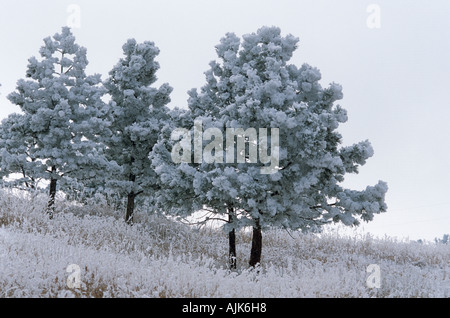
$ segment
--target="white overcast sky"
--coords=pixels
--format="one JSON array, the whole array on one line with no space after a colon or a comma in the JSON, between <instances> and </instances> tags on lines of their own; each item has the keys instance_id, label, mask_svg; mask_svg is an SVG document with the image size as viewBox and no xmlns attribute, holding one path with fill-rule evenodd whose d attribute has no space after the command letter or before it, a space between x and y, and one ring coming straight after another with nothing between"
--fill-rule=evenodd
<instances>
[{"instance_id":1,"label":"white overcast sky","mask_svg":"<svg viewBox=\"0 0 450 318\"><path fill-rule=\"evenodd\" d=\"M374 1L352 0L198 0L124 1L2 0L0 4L0 119L20 109L7 101L6 96L15 89L17 79L24 78L28 57L37 56L44 38L60 31L62 26L74 21L72 7L79 8L79 28L72 28L78 44L87 48L89 64L87 74L100 73L103 79L122 55L122 46L128 38L135 38L139 42L153 40L161 51L158 60L161 66L157 84L168 82L173 88L171 106L186 107L187 91L205 83L203 72L208 69L208 63L216 58L214 47L226 32L234 32L239 36L253 32L264 25L281 27L283 35L290 33L300 38L299 48L290 62L299 66L305 62L320 69L323 77L321 85L326 86L333 81L343 85L344 99L339 102L348 112L349 121L339 127L345 145L369 139L376 153L360 170L360 174L346 177L345 186L358 190L376 184L379 179L386 181L390 187L387 196L388 212L376 217L371 223L365 223L359 230L379 236L387 235L402 238L431 240L450 232L450 102L450 0L398 0ZM369 28L368 21L376 22L372 4L379 8L379 28Z\"/></svg>"}]
</instances>

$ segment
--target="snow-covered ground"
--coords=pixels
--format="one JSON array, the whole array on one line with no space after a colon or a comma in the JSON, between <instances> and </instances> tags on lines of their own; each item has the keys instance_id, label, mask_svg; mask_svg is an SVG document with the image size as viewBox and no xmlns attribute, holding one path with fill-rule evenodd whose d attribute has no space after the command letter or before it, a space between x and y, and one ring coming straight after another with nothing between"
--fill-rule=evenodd
<instances>
[{"instance_id":1,"label":"snow-covered ground","mask_svg":"<svg viewBox=\"0 0 450 318\"><path fill-rule=\"evenodd\" d=\"M227 268L227 235L220 230L209 228L193 229L160 216L150 216L140 211L136 216L136 224L131 227L122 222L119 212L101 204L79 208L61 200L57 204L58 212L51 221L45 216L46 197L38 195L32 196L0 190L0 297L450 297L450 245L399 241L390 238L378 239L368 236L353 237L330 233L315 235L289 234L284 231L271 231L263 233L263 257L260 271L250 270L247 265L251 241L249 231L240 231L237 236L238 270L230 272ZM380 268L380 288L372 287L377 279L369 264L374 264ZM80 288L69 287L76 275ZM68 272L68 266L72 264L77 265Z\"/></svg>"}]
</instances>

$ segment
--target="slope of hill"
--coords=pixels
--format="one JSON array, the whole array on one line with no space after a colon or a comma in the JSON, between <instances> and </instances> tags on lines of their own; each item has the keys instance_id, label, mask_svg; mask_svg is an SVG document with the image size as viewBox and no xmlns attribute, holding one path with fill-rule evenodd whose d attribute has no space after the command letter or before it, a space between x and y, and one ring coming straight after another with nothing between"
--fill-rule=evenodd
<instances>
[{"instance_id":1,"label":"slope of hill","mask_svg":"<svg viewBox=\"0 0 450 318\"><path fill-rule=\"evenodd\" d=\"M247 264L251 241L250 234L244 230L237 234L238 270L232 271L227 270L227 235L220 230L211 228L194 229L161 216L149 215L141 211L135 216L135 226L129 227L115 210L100 202L83 207L61 200L57 202L57 213L51 221L45 215L46 197L0 190L0 297L446 297L450 296L450 244L420 244L416 242L403 242L388 238L378 239L368 236L358 238L334 234L308 235L297 233L290 235L284 231L274 230L263 233L263 256L260 270L249 269ZM380 268L379 288L373 287L374 273L370 264L374 264Z\"/></svg>"}]
</instances>

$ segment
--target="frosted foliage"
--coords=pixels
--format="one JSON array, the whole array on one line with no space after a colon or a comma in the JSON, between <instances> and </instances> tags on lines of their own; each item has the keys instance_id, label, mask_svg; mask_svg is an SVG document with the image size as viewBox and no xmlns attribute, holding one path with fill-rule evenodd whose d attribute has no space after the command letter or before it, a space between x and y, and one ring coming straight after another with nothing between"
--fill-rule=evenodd
<instances>
[{"instance_id":1,"label":"frosted foliage","mask_svg":"<svg viewBox=\"0 0 450 318\"><path fill-rule=\"evenodd\" d=\"M34 187L35 183L39 177L45 175L45 166L40 162L35 160L36 158L27 154L29 149L35 143L33 137L29 135L30 129L25 125L24 116L19 114L11 114L3 120L0 126L0 178L7 177L13 171L20 172L21 178L8 182L18 186L24 184L29 187Z\"/></svg>"},{"instance_id":2,"label":"frosted foliage","mask_svg":"<svg viewBox=\"0 0 450 318\"><path fill-rule=\"evenodd\" d=\"M295 233L290 237L285 230L270 230L266 232L263 262L259 272L242 265L244 261L240 262L236 271L228 271L226 254L227 236L221 231L205 228L195 231L174 221L145 213L136 215L133 228L112 216L119 214L111 212L110 216L92 216L93 211L102 209L101 201L81 208L68 202L57 200L57 207L64 212L55 214L53 221L41 217L48 200L43 196L14 195L0 189L0 297L223 297L227 298L268 297L425 297L449 297L450 244L420 244L416 242L400 241L390 238L378 239L368 235L348 237L336 233L310 234L306 235ZM68 288L66 267L74 263L80 267L80 288ZM366 270L370 264L380 265L381 279L380 288L369 288L366 283L370 274ZM250 243L249 233L243 231L236 234L240 243L237 250L238 259L245 259Z\"/></svg>"},{"instance_id":3,"label":"frosted foliage","mask_svg":"<svg viewBox=\"0 0 450 318\"><path fill-rule=\"evenodd\" d=\"M24 176L24 181L30 181L30 178L61 179L62 183L77 179L82 180L106 170L107 164L103 156L103 149L98 141L98 133L108 131L109 122L105 118L109 108L101 99L105 92L101 85L100 75L85 75L85 69L88 63L86 56L86 49L75 43L75 39L69 28L63 27L62 32L44 39L44 45L39 51L41 58L30 57L25 78L18 81L16 90L8 95L8 99L22 110L23 115L14 114L3 120L1 142L6 146L2 146L2 160L1 167L3 175L16 172Z\"/></svg>"},{"instance_id":4,"label":"frosted foliage","mask_svg":"<svg viewBox=\"0 0 450 318\"><path fill-rule=\"evenodd\" d=\"M121 168L115 176L107 181L109 188L122 193L138 193L143 191L147 193L157 185L155 175L150 166L149 154L157 140L158 135L169 111L166 104L170 102L170 95L172 88L167 84L163 84L158 88L150 87L157 80L156 75L159 65L155 58L159 54L159 50L153 42L145 42L138 44L134 39L130 39L123 46L124 57L114 66L104 84L111 96L110 102L112 121L111 130L113 135L104 137L103 141L108 147L107 155L111 160L115 160Z\"/></svg>"},{"instance_id":5,"label":"frosted foliage","mask_svg":"<svg viewBox=\"0 0 450 318\"><path fill-rule=\"evenodd\" d=\"M341 222L347 225L357 225L361 220L370 221L375 214L386 211L385 196L387 185L384 181L360 191L351 191L343 188L341 184L346 173L355 173L374 153L370 141L363 141L352 146L340 147L342 137L336 129L347 120L347 112L335 102L343 98L342 86L333 82L327 87L320 86L321 74L318 69L307 64L298 67L288 63L297 47L299 39L291 35L282 36L279 27L263 27L255 33L246 35L241 39L232 33L226 34L215 48L219 59L210 63L210 67L205 73L206 83L200 90L191 89L188 101L189 111L185 112L164 130L151 158L164 190L159 193L160 208L177 215L188 215L200 207L204 207L219 215L226 215L230 206L238 209L237 218L232 226L237 228L252 225L255 219L259 219L262 225L308 231L320 230L321 226L330 222ZM279 128L279 163L274 174L261 174L261 163L223 163L175 164L170 158L170 152L175 142L170 140L170 134L177 126L190 130L195 119L203 121L203 130L214 126L225 132L225 128Z\"/></svg>"}]
</instances>

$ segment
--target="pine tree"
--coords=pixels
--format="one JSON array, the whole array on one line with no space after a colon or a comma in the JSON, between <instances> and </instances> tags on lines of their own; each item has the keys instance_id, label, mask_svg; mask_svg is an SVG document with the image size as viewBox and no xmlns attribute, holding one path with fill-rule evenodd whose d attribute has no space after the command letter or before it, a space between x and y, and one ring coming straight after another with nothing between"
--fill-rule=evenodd
<instances>
[{"instance_id":1,"label":"pine tree","mask_svg":"<svg viewBox=\"0 0 450 318\"><path fill-rule=\"evenodd\" d=\"M148 156L157 140L161 128L168 115L169 110L166 105L170 102L170 94L172 89L168 84L164 84L158 89L150 86L157 80L156 73L159 68L159 64L155 59L160 52L154 43L147 41L138 45L134 39L130 39L123 46L124 57L119 61L109 73L110 77L103 83L111 96L112 124L112 136L106 136L104 143L108 146L107 154L109 159L117 162L121 168L121 172L114 177L109 183L109 187L115 189L127 196L127 203L125 219L127 223L132 223L136 197L143 193L147 196L151 196L153 191L158 187L156 176L151 168L151 163Z\"/></svg>"},{"instance_id":2,"label":"pine tree","mask_svg":"<svg viewBox=\"0 0 450 318\"><path fill-rule=\"evenodd\" d=\"M105 92L99 74L88 76L84 73L88 62L86 56L86 49L75 43L75 38L68 27L63 27L62 32L44 39L44 44L39 51L41 59L33 57L29 59L26 74L27 79L18 80L16 91L7 96L10 101L21 108L23 115L15 118L17 128L9 141L15 143L16 168L29 166L29 176L33 178L42 177L49 181L49 199L47 212L51 218L54 212L55 197L58 183L70 182L92 178L100 173L104 174L108 166L103 154L103 146L97 141L100 131L104 134L109 123L104 117L108 112L107 106L101 99ZM26 162L32 160L33 166Z\"/></svg>"},{"instance_id":3,"label":"pine tree","mask_svg":"<svg viewBox=\"0 0 450 318\"><path fill-rule=\"evenodd\" d=\"M33 149L36 144L29 128L25 123L24 116L20 114L13 113L3 120L0 126L0 178L8 177L16 173L20 175L20 178L14 178L9 181L1 180L4 185L17 187L21 188L24 184L27 189L35 189L37 185L37 181L45 175L45 166L33 156L30 150Z\"/></svg>"},{"instance_id":4,"label":"pine tree","mask_svg":"<svg viewBox=\"0 0 450 318\"><path fill-rule=\"evenodd\" d=\"M273 226L290 230L319 231L326 223L339 222L351 226L373 219L374 214L386 211L385 196L387 185L382 181L361 191L345 189L341 184L346 173L357 173L359 168L373 155L373 150L368 140L346 147L341 147L342 137L335 129L347 120L347 113L341 106L333 104L343 97L341 85L332 83L324 89L320 84L321 74L317 68L304 64L300 68L288 63L297 47L298 39L291 35L282 38L280 29L276 27L264 27L254 33L243 36L242 40L232 33L227 34L215 48L220 62L212 61L206 74L206 83L199 93L196 89L189 92L190 121L185 121L183 128L187 130L194 120L203 122L202 132L213 126L228 137L228 130L237 133L230 139L220 140L220 133L204 137L200 145L203 150L203 159L193 163L178 163L171 161L170 152L174 146L177 153L183 142L177 143L179 135L169 141L169 132L165 133L152 155L155 171L159 174L162 186L169 191L158 196L161 202L172 213L179 213L183 206L202 208L207 205L217 216L228 215L227 207L231 202L235 215L232 223L224 223L227 231L247 226L253 226L253 237L249 265L254 266L261 261L262 243L262 231ZM194 131L193 140L194 153L196 140ZM245 147L237 148L245 140ZM185 209L189 214L194 208Z\"/></svg>"}]
</instances>

